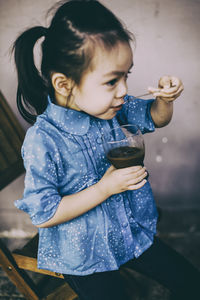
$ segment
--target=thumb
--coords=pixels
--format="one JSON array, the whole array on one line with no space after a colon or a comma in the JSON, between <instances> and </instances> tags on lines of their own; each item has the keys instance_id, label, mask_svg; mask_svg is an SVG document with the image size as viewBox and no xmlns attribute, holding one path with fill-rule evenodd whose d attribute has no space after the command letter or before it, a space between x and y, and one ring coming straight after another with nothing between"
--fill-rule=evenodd
<instances>
[{"instance_id":1,"label":"thumb","mask_svg":"<svg viewBox=\"0 0 200 300\"><path fill-rule=\"evenodd\" d=\"M106 173L110 173L116 169L112 164L107 170Z\"/></svg>"},{"instance_id":2,"label":"thumb","mask_svg":"<svg viewBox=\"0 0 200 300\"><path fill-rule=\"evenodd\" d=\"M163 76L159 81L159 87L162 88L170 88L171 86L171 78L168 76Z\"/></svg>"}]
</instances>

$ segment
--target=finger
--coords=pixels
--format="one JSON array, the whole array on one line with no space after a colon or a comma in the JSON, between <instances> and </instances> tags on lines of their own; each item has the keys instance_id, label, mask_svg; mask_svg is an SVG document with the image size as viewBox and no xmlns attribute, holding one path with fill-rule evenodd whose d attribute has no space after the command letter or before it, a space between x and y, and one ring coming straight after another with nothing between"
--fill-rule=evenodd
<instances>
[{"instance_id":1,"label":"finger","mask_svg":"<svg viewBox=\"0 0 200 300\"><path fill-rule=\"evenodd\" d=\"M174 86L168 89L164 88L159 91L162 93L171 94L176 93L180 92L179 91L184 89L183 85L179 85L181 86Z\"/></svg>"},{"instance_id":2,"label":"finger","mask_svg":"<svg viewBox=\"0 0 200 300\"><path fill-rule=\"evenodd\" d=\"M160 78L158 86L162 88L170 88L171 84L171 77L169 76L164 76Z\"/></svg>"},{"instance_id":3,"label":"finger","mask_svg":"<svg viewBox=\"0 0 200 300\"><path fill-rule=\"evenodd\" d=\"M109 168L109 170L115 170L116 169L112 164Z\"/></svg>"},{"instance_id":4,"label":"finger","mask_svg":"<svg viewBox=\"0 0 200 300\"><path fill-rule=\"evenodd\" d=\"M184 89L183 85L179 85L181 86L174 86L170 88L166 89L168 88L162 88L162 89L150 87L148 89L149 92L152 93L154 97L163 96L170 96L170 95L178 93Z\"/></svg>"},{"instance_id":5,"label":"finger","mask_svg":"<svg viewBox=\"0 0 200 300\"><path fill-rule=\"evenodd\" d=\"M179 89L181 87L174 86L167 89L168 88L165 88L161 89L160 92L162 93L171 94L176 93Z\"/></svg>"},{"instance_id":6,"label":"finger","mask_svg":"<svg viewBox=\"0 0 200 300\"><path fill-rule=\"evenodd\" d=\"M129 178L132 179L134 179L141 176L146 172L146 168L141 166L139 166L139 169L135 170L133 169L128 171L127 173L123 174L123 176L126 176L126 179L129 180Z\"/></svg>"},{"instance_id":7,"label":"finger","mask_svg":"<svg viewBox=\"0 0 200 300\"><path fill-rule=\"evenodd\" d=\"M146 173L147 175L147 171L145 167L142 168L136 172L133 173L133 175L135 175L137 177L141 176Z\"/></svg>"},{"instance_id":8,"label":"finger","mask_svg":"<svg viewBox=\"0 0 200 300\"><path fill-rule=\"evenodd\" d=\"M135 175L140 176L146 172L147 172L147 169L144 167L142 168L135 173L137 174Z\"/></svg>"},{"instance_id":9,"label":"finger","mask_svg":"<svg viewBox=\"0 0 200 300\"><path fill-rule=\"evenodd\" d=\"M175 91L171 89L170 89L167 91L163 89L159 92L155 92L153 95L156 97L162 97L169 98L178 97L176 96L180 95L184 88L185 87L181 86L176 90Z\"/></svg>"},{"instance_id":10,"label":"finger","mask_svg":"<svg viewBox=\"0 0 200 300\"><path fill-rule=\"evenodd\" d=\"M169 102L173 101L179 97L181 95L182 91L179 92L179 93L172 97L160 97L161 99L167 102Z\"/></svg>"},{"instance_id":11,"label":"finger","mask_svg":"<svg viewBox=\"0 0 200 300\"><path fill-rule=\"evenodd\" d=\"M160 78L158 85L158 89L154 88L155 87L150 87L148 88L149 92L156 92L156 90L158 91L164 89L168 89L173 87L178 88L184 84L182 82L178 77L174 76L164 76Z\"/></svg>"},{"instance_id":12,"label":"finger","mask_svg":"<svg viewBox=\"0 0 200 300\"><path fill-rule=\"evenodd\" d=\"M138 166L134 166L120 169L119 170L118 168L119 172L124 172L122 173L129 175L127 174L135 173L141 170L142 168L143 170L143 166L139 165Z\"/></svg>"},{"instance_id":13,"label":"finger","mask_svg":"<svg viewBox=\"0 0 200 300\"><path fill-rule=\"evenodd\" d=\"M174 76L171 76L171 81L173 86L177 86L178 87L183 86L183 85L182 81L178 78Z\"/></svg>"},{"instance_id":14,"label":"finger","mask_svg":"<svg viewBox=\"0 0 200 300\"><path fill-rule=\"evenodd\" d=\"M107 171L105 172L110 173L112 172L117 169L112 165L107 169Z\"/></svg>"},{"instance_id":15,"label":"finger","mask_svg":"<svg viewBox=\"0 0 200 300\"><path fill-rule=\"evenodd\" d=\"M149 88L148 86L148 92L153 94L157 92L160 92L162 90L159 88L155 88L150 86Z\"/></svg>"},{"instance_id":16,"label":"finger","mask_svg":"<svg viewBox=\"0 0 200 300\"><path fill-rule=\"evenodd\" d=\"M182 91L172 96L156 96L157 99L160 99L165 101L168 102L174 101L176 99L181 95Z\"/></svg>"},{"instance_id":17,"label":"finger","mask_svg":"<svg viewBox=\"0 0 200 300\"><path fill-rule=\"evenodd\" d=\"M145 178L147 177L148 173L149 172L144 171L146 172L144 172L141 174L136 176L135 173L132 178L130 178L127 182L128 185L138 184L140 182Z\"/></svg>"},{"instance_id":18,"label":"finger","mask_svg":"<svg viewBox=\"0 0 200 300\"><path fill-rule=\"evenodd\" d=\"M144 186L147 181L145 178L144 180L143 180L139 183L131 186L131 184L128 188L128 190L136 190Z\"/></svg>"}]
</instances>

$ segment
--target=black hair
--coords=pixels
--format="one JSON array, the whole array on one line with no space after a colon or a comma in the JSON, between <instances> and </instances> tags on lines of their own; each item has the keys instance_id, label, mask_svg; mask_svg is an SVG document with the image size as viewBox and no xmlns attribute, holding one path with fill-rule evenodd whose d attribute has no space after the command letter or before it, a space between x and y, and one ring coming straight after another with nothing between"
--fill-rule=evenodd
<instances>
[{"instance_id":1,"label":"black hair","mask_svg":"<svg viewBox=\"0 0 200 300\"><path fill-rule=\"evenodd\" d=\"M75 84L79 85L84 72L90 68L95 49L95 44L99 42L106 48L110 49L119 42L129 42L134 39L132 35L112 12L104 6L99 1L89 0L70 0L63 3L57 10L51 22L49 28L38 26L28 29L17 38L14 44L13 48L18 76L17 105L20 112L24 119L30 123L34 123L36 116L44 112L47 106L47 95L49 94L53 97L54 92L51 81L51 76L53 72L57 72L62 73L74 81ZM34 46L39 38L43 37L41 66L39 71L35 65L34 58Z\"/></svg>"}]
</instances>

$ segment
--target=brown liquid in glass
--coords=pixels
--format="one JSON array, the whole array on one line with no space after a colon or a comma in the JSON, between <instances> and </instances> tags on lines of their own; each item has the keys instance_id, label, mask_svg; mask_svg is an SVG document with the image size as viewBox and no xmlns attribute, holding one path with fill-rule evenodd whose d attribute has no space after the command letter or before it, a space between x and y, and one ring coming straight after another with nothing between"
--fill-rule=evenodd
<instances>
[{"instance_id":1,"label":"brown liquid in glass","mask_svg":"<svg viewBox=\"0 0 200 300\"><path fill-rule=\"evenodd\" d=\"M144 149L136 148L137 147L121 146L123 147L114 148L110 150L107 154L107 157L109 161L113 164L115 168L124 168L132 166L141 165L143 166L144 154Z\"/></svg>"}]
</instances>

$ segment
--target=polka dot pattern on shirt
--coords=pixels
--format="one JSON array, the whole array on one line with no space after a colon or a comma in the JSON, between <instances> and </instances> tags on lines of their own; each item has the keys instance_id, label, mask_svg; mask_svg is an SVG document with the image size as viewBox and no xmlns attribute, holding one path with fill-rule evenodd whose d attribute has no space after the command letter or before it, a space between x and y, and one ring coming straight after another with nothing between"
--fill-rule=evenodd
<instances>
[{"instance_id":1,"label":"polka dot pattern on shirt","mask_svg":"<svg viewBox=\"0 0 200 300\"><path fill-rule=\"evenodd\" d=\"M54 215L63 196L76 193L94 184L100 180L110 165L105 155L102 143L101 135L106 132L112 127L122 124L137 124L143 133L155 130L150 113L150 107L153 100L147 101L136 99L129 101L131 96L126 96L122 110L111 120L102 120L88 115L82 112L57 106L50 101L45 112L37 118L36 123L27 132L23 146L22 153L26 169L25 188L23 198L15 202L16 206L29 214L34 225L48 221ZM152 243L156 229L157 213L150 185L148 181L141 189L134 191L129 191L112 196L96 207L81 216L62 224L48 228L39 228L38 267L61 273L78 275L82 275L118 269L120 265L135 257L141 255Z\"/></svg>"}]
</instances>

